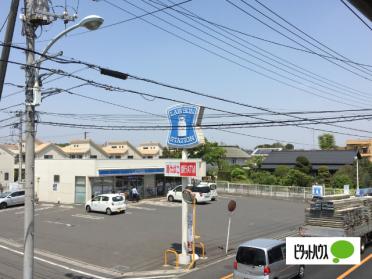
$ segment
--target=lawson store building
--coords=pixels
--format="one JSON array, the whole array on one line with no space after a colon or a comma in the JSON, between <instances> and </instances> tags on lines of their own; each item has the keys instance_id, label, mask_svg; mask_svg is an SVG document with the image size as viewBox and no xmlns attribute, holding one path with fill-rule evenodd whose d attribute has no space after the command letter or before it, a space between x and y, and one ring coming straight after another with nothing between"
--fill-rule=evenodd
<instances>
[{"instance_id":1,"label":"lawson store building","mask_svg":"<svg viewBox=\"0 0 372 279\"><path fill-rule=\"evenodd\" d=\"M177 177L164 177L164 170L165 164L169 162L175 162L178 160L166 159L158 159L146 160L142 159L134 160L128 160L72 159L61 159L45 160L35 160L35 191L38 199L42 202L46 202L70 204L79 204L84 203L95 195L106 193L118 193L129 192L133 187L137 187L141 197L149 197L162 196L166 194L168 190L174 186L181 184L181 178ZM197 166L201 171L205 173L206 164L199 159L192 159L197 162Z\"/></svg>"}]
</instances>

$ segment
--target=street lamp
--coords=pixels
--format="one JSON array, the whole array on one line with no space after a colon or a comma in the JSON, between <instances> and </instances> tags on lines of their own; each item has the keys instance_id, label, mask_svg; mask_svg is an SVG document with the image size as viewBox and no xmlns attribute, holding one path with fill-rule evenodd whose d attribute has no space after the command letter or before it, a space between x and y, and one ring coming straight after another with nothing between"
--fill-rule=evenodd
<instances>
[{"instance_id":1,"label":"street lamp","mask_svg":"<svg viewBox=\"0 0 372 279\"><path fill-rule=\"evenodd\" d=\"M27 58L27 64L34 67L26 67L26 85L32 84L26 90L26 130L25 134L26 148L25 154L26 154L25 166L26 174L25 184L24 229L24 245L23 276L24 279L33 279L34 251L34 182L35 174L34 170L35 148L35 137L36 133L35 126L35 106L40 104L41 100L41 90L39 82L39 71L41 63L47 59L46 54L51 47L62 37L66 34L80 27L84 27L91 31L99 28L103 22L103 18L95 15L91 15L84 18L78 23L68 28L52 39L43 51L39 59L35 61L34 57L35 41L35 31L38 26L30 21L25 21L26 37L27 46L30 51L26 52Z\"/></svg>"},{"instance_id":2,"label":"street lamp","mask_svg":"<svg viewBox=\"0 0 372 279\"><path fill-rule=\"evenodd\" d=\"M78 28L83 27L91 31L97 30L101 26L104 21L102 17L95 15L90 15L85 17L78 23L66 29L53 38L45 48L42 52L39 59L33 63L36 65L35 70L35 80L33 88L33 105L39 105L41 102L41 91L39 79L39 74L40 66L42 62L48 59L46 55L49 49L62 37L68 33Z\"/></svg>"},{"instance_id":3,"label":"street lamp","mask_svg":"<svg viewBox=\"0 0 372 279\"><path fill-rule=\"evenodd\" d=\"M102 24L104 20L102 17L95 15L90 15L85 17L80 21L80 22L66 29L55 37L54 37L43 51L41 56L44 56L54 43L59 39L68 33L78 28L83 27L91 31L93 31L99 28Z\"/></svg>"},{"instance_id":4,"label":"street lamp","mask_svg":"<svg viewBox=\"0 0 372 279\"><path fill-rule=\"evenodd\" d=\"M358 156L355 156L354 158L356 161L356 180L357 184L356 193L359 194L359 162L358 158L359 160Z\"/></svg>"}]
</instances>

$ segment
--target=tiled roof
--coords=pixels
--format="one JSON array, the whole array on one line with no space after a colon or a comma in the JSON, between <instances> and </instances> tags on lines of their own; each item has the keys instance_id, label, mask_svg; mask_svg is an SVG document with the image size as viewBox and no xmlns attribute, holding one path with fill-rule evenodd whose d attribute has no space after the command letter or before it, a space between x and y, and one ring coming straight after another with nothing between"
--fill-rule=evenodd
<instances>
[{"instance_id":1,"label":"tiled roof","mask_svg":"<svg viewBox=\"0 0 372 279\"><path fill-rule=\"evenodd\" d=\"M317 167L315 166L323 166L321 165L332 167L336 166L349 165L353 164L355 158L358 154L358 152L353 150L303 150L299 151L275 151L271 152L268 156L262 163L261 168L265 169L270 169L274 168L279 165L295 166L297 157L302 156L306 157L310 162L315 170Z\"/></svg>"},{"instance_id":2,"label":"tiled roof","mask_svg":"<svg viewBox=\"0 0 372 279\"><path fill-rule=\"evenodd\" d=\"M251 157L248 153L243 150L238 146L220 146L226 151L225 156L227 158L245 158L247 159Z\"/></svg>"}]
</instances>

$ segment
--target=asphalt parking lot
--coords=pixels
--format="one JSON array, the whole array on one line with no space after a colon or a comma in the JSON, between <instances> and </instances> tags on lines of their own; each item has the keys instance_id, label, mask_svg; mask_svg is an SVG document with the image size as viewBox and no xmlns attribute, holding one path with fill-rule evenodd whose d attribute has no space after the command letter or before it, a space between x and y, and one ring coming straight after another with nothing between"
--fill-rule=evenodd
<instances>
[{"instance_id":1,"label":"asphalt parking lot","mask_svg":"<svg viewBox=\"0 0 372 279\"><path fill-rule=\"evenodd\" d=\"M104 278L167 278L183 275L183 269L177 270L162 267L164 250L171 247L178 249L180 245L181 231L181 203L169 203L165 199L144 200L137 204L130 203L126 213L109 216L99 213L86 213L83 206L39 204L35 209L36 256L41 259L36 261L36 269L41 269L45 272L48 267L51 273L54 269L55 278ZM206 245L208 259L198 262L198 267L202 267L223 259L227 225L227 204L230 198L237 200L237 209L232 218L230 254L234 254L234 248L243 241L261 236L280 237L296 234L297 228L303 221L305 204L295 201L274 200L251 197L221 197L218 201L197 206L197 234L201 236L200 240ZM22 267L21 253L23 245L23 206L0 210L0 257L12 262L12 276L0 278L20 278ZM34 278L44 278L40 270ZM0 270L10 270L1 267L4 263L0 260ZM85 274L85 277L72 277ZM10 253L14 255L6 257Z\"/></svg>"}]
</instances>

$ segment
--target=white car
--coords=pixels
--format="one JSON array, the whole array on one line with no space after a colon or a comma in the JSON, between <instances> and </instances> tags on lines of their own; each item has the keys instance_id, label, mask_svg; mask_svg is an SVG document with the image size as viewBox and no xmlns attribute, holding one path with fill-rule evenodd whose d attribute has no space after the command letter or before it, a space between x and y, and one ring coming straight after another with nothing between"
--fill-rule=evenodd
<instances>
[{"instance_id":1,"label":"white car","mask_svg":"<svg viewBox=\"0 0 372 279\"><path fill-rule=\"evenodd\" d=\"M85 207L87 212L94 211L100 212L104 212L109 215L110 215L115 212L121 213L119 212L125 213L126 207L125 198L123 195L115 194L103 194L95 197L86 203Z\"/></svg>"},{"instance_id":2,"label":"white car","mask_svg":"<svg viewBox=\"0 0 372 279\"><path fill-rule=\"evenodd\" d=\"M191 190L195 195L196 202L199 203L207 202L211 201L211 195L210 188L206 186L200 186L202 187L194 186L187 186L187 189ZM167 199L169 202L178 201L182 201L182 185L179 185L173 189L168 191L167 195Z\"/></svg>"},{"instance_id":3,"label":"white car","mask_svg":"<svg viewBox=\"0 0 372 279\"><path fill-rule=\"evenodd\" d=\"M211 200L214 201L217 199L218 195L217 191L217 187L216 183L203 182L199 182L201 183L196 186L199 187L205 187L205 186L209 187L211 194Z\"/></svg>"},{"instance_id":4,"label":"white car","mask_svg":"<svg viewBox=\"0 0 372 279\"><path fill-rule=\"evenodd\" d=\"M25 200L25 192L24 190L20 190L18 191L6 192L0 193L0 209L3 209L9 206L19 205L24 204Z\"/></svg>"}]
</instances>

